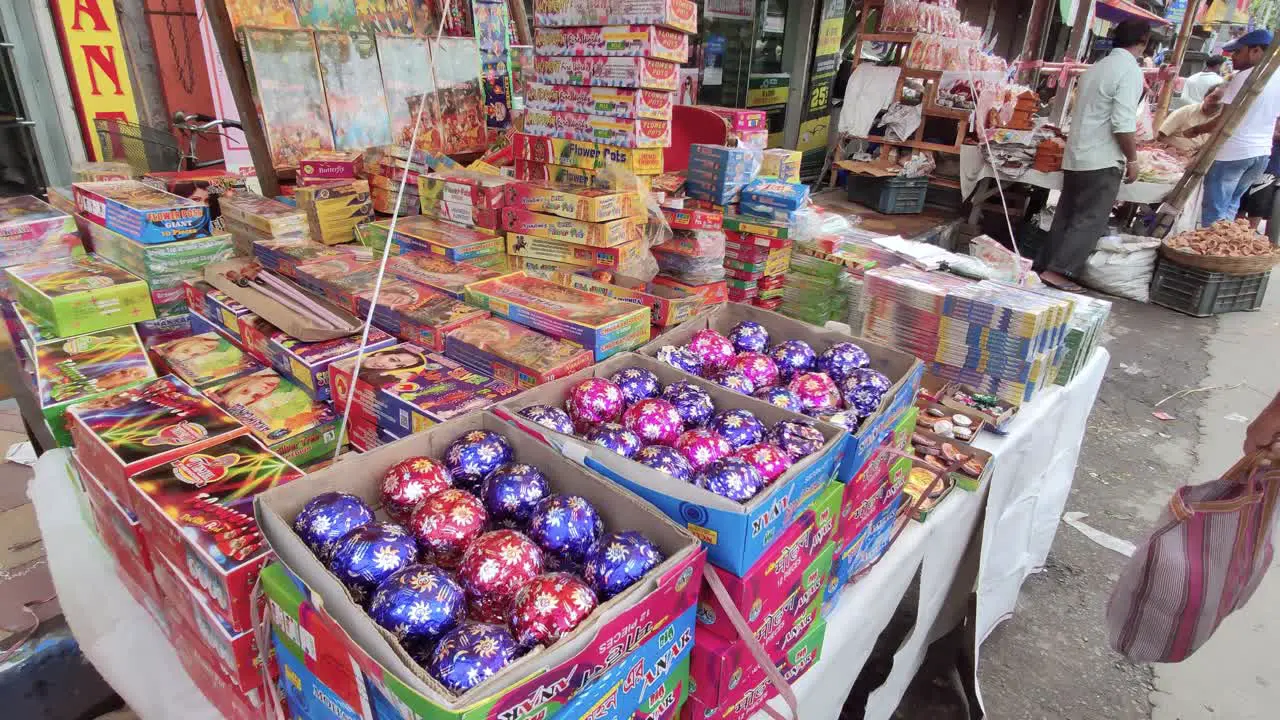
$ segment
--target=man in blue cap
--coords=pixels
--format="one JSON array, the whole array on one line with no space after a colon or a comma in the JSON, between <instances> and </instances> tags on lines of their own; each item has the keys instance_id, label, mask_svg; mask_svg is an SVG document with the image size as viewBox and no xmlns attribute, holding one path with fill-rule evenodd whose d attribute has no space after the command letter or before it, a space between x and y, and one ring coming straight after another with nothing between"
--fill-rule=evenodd
<instances>
[{"instance_id":1,"label":"man in blue cap","mask_svg":"<svg viewBox=\"0 0 1280 720\"><path fill-rule=\"evenodd\" d=\"M1276 74L1262 88L1233 132L1221 145L1205 177L1200 226L1207 226L1219 220L1235 220L1243 195L1263 174L1271 154L1277 119L1280 115L1280 74ZM1272 33L1264 29L1256 29L1227 44L1223 49L1231 55L1233 66L1237 71L1224 87L1223 104L1230 107L1252 70L1262 59L1273 38ZM1227 114L1225 110L1216 118L1188 131L1188 135L1211 133L1221 126Z\"/></svg>"}]
</instances>

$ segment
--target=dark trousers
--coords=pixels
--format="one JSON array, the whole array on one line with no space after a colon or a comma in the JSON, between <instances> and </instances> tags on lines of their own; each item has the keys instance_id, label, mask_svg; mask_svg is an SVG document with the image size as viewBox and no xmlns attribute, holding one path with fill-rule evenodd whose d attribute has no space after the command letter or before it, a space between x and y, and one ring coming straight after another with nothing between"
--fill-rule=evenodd
<instances>
[{"instance_id":1,"label":"dark trousers","mask_svg":"<svg viewBox=\"0 0 1280 720\"><path fill-rule=\"evenodd\" d=\"M1091 171L1064 171L1063 185L1048 239L1035 258L1033 267L1037 272L1052 271L1071 278L1078 278L1083 271L1089 256L1094 250L1098 239L1107 232L1110 213L1115 203L1123 176L1121 168L1105 168Z\"/></svg>"}]
</instances>

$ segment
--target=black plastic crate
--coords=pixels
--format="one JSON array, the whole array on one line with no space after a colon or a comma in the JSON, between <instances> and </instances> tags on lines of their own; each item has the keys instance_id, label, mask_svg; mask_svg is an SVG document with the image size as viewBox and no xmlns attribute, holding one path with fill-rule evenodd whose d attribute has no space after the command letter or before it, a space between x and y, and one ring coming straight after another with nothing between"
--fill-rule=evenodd
<instances>
[{"instance_id":1,"label":"black plastic crate","mask_svg":"<svg viewBox=\"0 0 1280 720\"><path fill-rule=\"evenodd\" d=\"M1207 317L1227 312L1255 310L1262 305L1271 272L1236 274L1208 271L1180 265L1160 256L1154 272L1150 289L1150 302L1197 317Z\"/></svg>"},{"instance_id":2,"label":"black plastic crate","mask_svg":"<svg viewBox=\"0 0 1280 720\"><path fill-rule=\"evenodd\" d=\"M873 208L884 214L917 214L924 211L929 187L929 177L905 178L900 176L885 178L871 178L851 173L848 177L847 189L849 200Z\"/></svg>"}]
</instances>

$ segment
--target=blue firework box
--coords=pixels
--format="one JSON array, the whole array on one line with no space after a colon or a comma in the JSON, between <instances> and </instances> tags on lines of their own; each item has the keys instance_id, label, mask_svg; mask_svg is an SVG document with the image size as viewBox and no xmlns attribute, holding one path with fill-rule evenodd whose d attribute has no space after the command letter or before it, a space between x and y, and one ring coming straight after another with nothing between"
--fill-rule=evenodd
<instances>
[{"instance_id":1,"label":"blue firework box","mask_svg":"<svg viewBox=\"0 0 1280 720\"><path fill-rule=\"evenodd\" d=\"M801 183L791 183L769 178L757 178L746 185L742 191L742 200L755 205L780 209L786 211L793 211L799 209L808 200L810 192L809 186Z\"/></svg>"},{"instance_id":2,"label":"blue firework box","mask_svg":"<svg viewBox=\"0 0 1280 720\"><path fill-rule=\"evenodd\" d=\"M557 433L520 416L517 412L526 406L544 404L560 407L571 386L588 377L608 377L624 367L641 367L653 371L663 385L677 381L688 381L707 390L719 410L738 408L751 410L768 428L780 421L803 419L800 415L722 387L710 381L683 373L653 358L626 352L569 376L528 390L495 406L491 411L559 450L563 454L643 497L702 541L708 552L708 561L740 577L768 550L775 540L803 513L837 470L846 445L847 433L833 424L814 422L827 440L822 449L799 462L745 504L737 502L669 476L576 437Z\"/></svg>"},{"instance_id":3,"label":"blue firework box","mask_svg":"<svg viewBox=\"0 0 1280 720\"><path fill-rule=\"evenodd\" d=\"M658 349L666 345L684 346L696 331L710 328L726 335L738 323L748 320L758 322L768 330L771 344L782 340L793 339L806 341L819 353L836 342L853 342L865 350L871 358L871 367L885 374L892 383L876 412L866 418L856 432L849 433L837 478L841 482L849 482L870 459L874 449L885 442L893 431L894 423L904 409L913 404L924 374L924 364L912 356L845 333L822 328L751 305L726 302L658 336L636 351L650 357L656 356Z\"/></svg>"},{"instance_id":4,"label":"blue firework box","mask_svg":"<svg viewBox=\"0 0 1280 720\"><path fill-rule=\"evenodd\" d=\"M209 211L206 205L172 194L137 181L129 180L105 182L75 183L72 188L77 208L86 218L115 232L144 244L154 244L187 239L208 234L210 223Z\"/></svg>"}]
</instances>

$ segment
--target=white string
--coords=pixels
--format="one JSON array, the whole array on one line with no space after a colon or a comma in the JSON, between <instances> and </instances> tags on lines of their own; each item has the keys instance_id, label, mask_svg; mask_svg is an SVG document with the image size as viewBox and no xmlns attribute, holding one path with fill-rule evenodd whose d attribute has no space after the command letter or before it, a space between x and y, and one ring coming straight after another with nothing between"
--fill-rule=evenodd
<instances>
[{"instance_id":1,"label":"white string","mask_svg":"<svg viewBox=\"0 0 1280 720\"><path fill-rule=\"evenodd\" d=\"M1025 285L1026 273L1022 268L1021 255L1018 249L1017 242L1009 215L1009 210L1000 179L1000 170L995 164L990 151L990 144L985 132L980 95L975 95L975 124L979 140L983 147L985 161L991 167L994 180L1004 215L1018 270L1018 285ZM966 69L972 89L978 87L973 71L972 65L966 63ZM1011 68L1017 68L1020 63L1020 55L1010 63Z\"/></svg>"},{"instance_id":2,"label":"white string","mask_svg":"<svg viewBox=\"0 0 1280 720\"><path fill-rule=\"evenodd\" d=\"M397 193L396 201L381 258L373 292L362 331L360 344L356 355L339 430L337 444L334 455L334 461L340 456L342 449L342 442L348 426L363 357L366 347L391 248L394 241L396 228L401 212L401 205L410 171L414 163L414 153L424 111L428 103L427 90L421 94L409 145L408 167L402 168L402 175ZM437 47L443 35L445 20L449 14L453 0L445 0L443 6L435 41ZM436 60L431 48L428 47L431 68L434 72Z\"/></svg>"}]
</instances>

